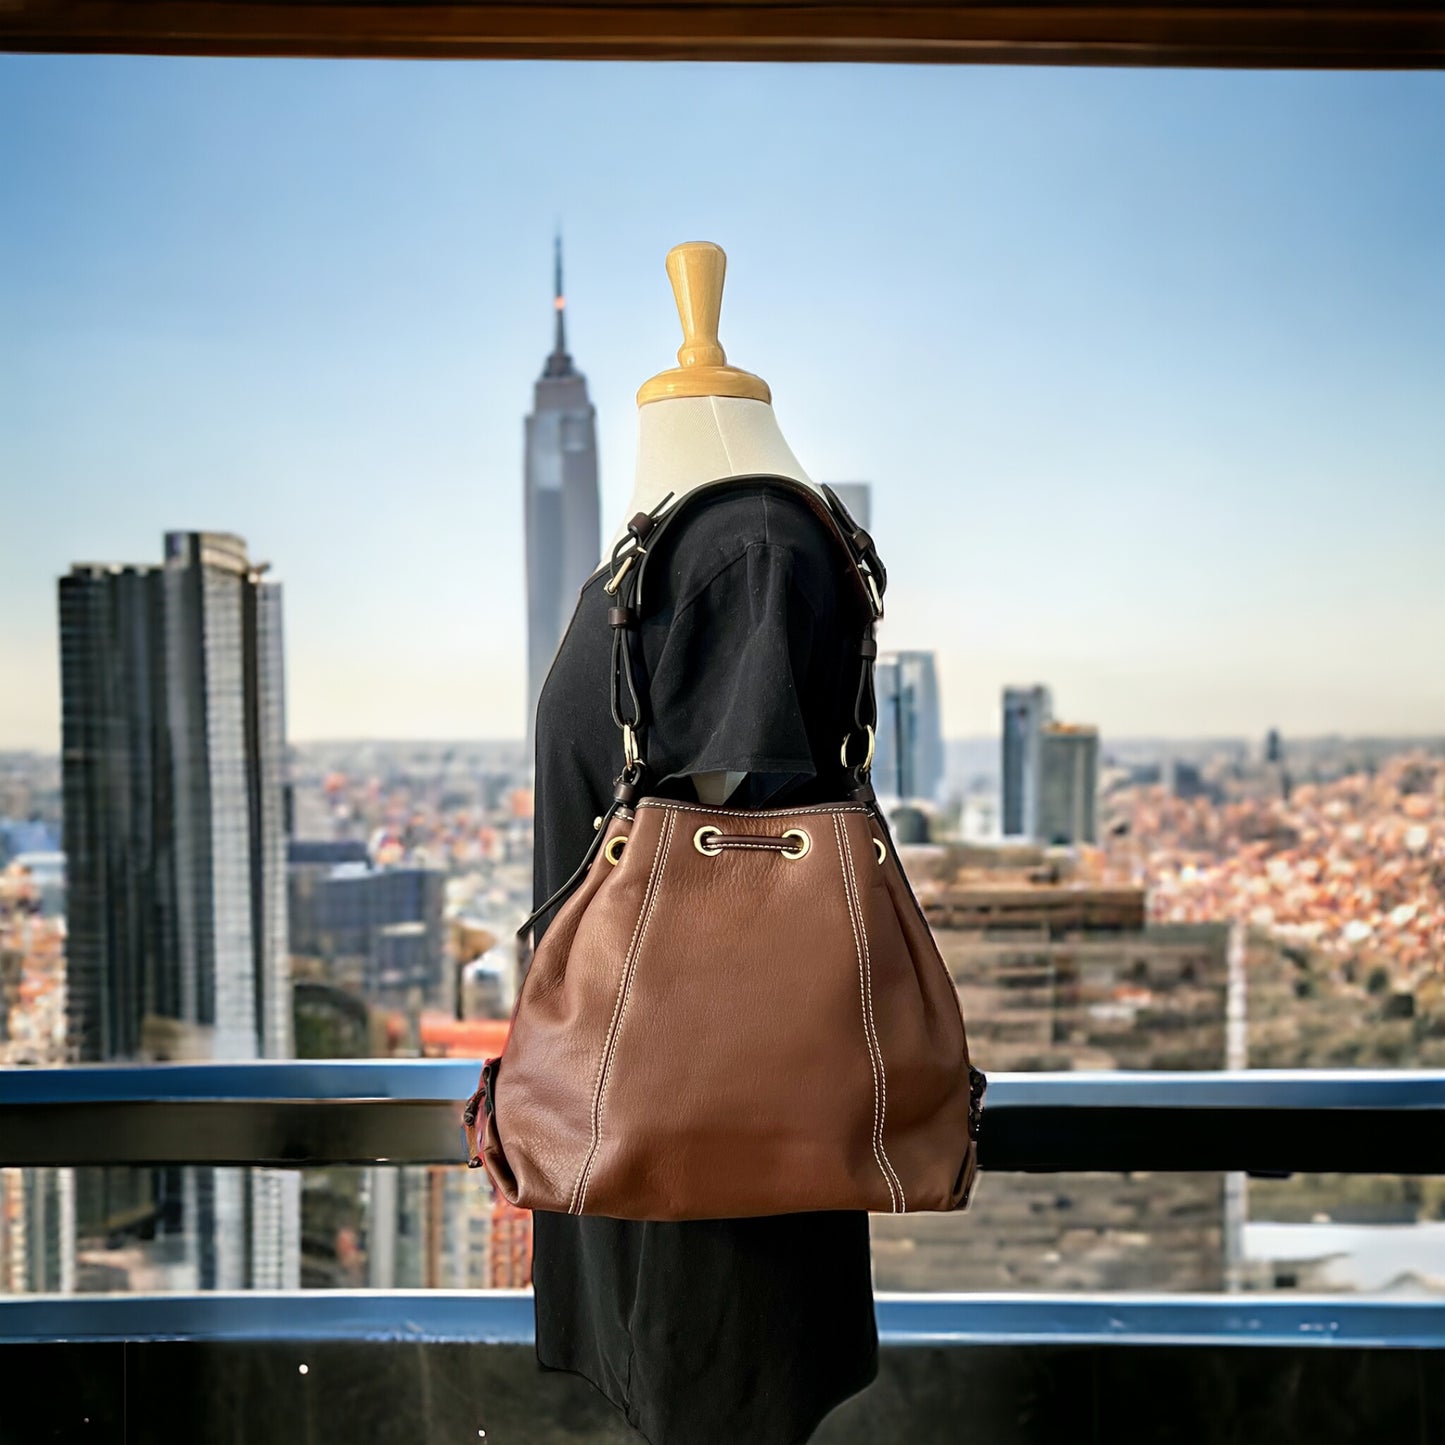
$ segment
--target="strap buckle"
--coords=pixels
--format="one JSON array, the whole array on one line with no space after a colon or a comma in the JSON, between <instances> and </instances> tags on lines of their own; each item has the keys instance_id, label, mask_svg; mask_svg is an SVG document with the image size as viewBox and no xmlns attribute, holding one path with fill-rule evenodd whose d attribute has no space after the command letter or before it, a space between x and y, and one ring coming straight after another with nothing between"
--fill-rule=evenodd
<instances>
[{"instance_id":1,"label":"strap buckle","mask_svg":"<svg viewBox=\"0 0 1445 1445\"><path fill-rule=\"evenodd\" d=\"M882 594L887 584L887 575L870 534L856 522L841 499L829 484L822 483L820 488L842 532L862 578L872 606L875 621L884 615Z\"/></svg>"},{"instance_id":2,"label":"strap buckle","mask_svg":"<svg viewBox=\"0 0 1445 1445\"><path fill-rule=\"evenodd\" d=\"M611 595L615 595L620 584L626 573L636 559L637 553L646 549L640 545L628 552L617 571L603 584L604 591Z\"/></svg>"},{"instance_id":3,"label":"strap buckle","mask_svg":"<svg viewBox=\"0 0 1445 1445\"><path fill-rule=\"evenodd\" d=\"M875 621L884 615L884 607L877 583L871 569L863 572L864 580L872 601L875 612Z\"/></svg>"},{"instance_id":4,"label":"strap buckle","mask_svg":"<svg viewBox=\"0 0 1445 1445\"><path fill-rule=\"evenodd\" d=\"M651 534L663 509L675 493L670 489L650 512L641 510L633 516L613 550L612 562L616 563L621 550L630 540L632 544L615 572L603 585L604 591L611 595L615 595L625 575L638 556L646 553L645 539Z\"/></svg>"}]
</instances>

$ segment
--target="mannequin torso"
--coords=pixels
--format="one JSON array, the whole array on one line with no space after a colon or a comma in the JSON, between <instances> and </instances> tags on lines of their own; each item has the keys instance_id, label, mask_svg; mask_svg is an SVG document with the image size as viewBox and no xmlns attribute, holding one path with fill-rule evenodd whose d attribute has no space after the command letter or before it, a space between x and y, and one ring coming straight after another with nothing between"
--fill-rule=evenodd
<instances>
[{"instance_id":1,"label":"mannequin torso","mask_svg":"<svg viewBox=\"0 0 1445 1445\"><path fill-rule=\"evenodd\" d=\"M783 436L770 403L733 397L680 397L639 407L635 484L623 522L616 528L603 553L602 564L609 563L614 546L626 533L627 520L640 511L650 511L669 491L678 497L695 487L722 477L764 473L782 475L813 485Z\"/></svg>"}]
</instances>

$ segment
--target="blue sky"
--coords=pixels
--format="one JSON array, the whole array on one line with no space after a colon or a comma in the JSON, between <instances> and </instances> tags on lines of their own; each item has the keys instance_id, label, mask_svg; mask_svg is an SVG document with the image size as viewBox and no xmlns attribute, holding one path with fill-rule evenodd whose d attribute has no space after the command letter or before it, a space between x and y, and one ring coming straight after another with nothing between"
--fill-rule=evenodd
<instances>
[{"instance_id":1,"label":"blue sky","mask_svg":"<svg viewBox=\"0 0 1445 1445\"><path fill-rule=\"evenodd\" d=\"M158 560L167 527L239 531L285 582L291 736L521 736L524 686L521 526L522 419L549 342L552 228L565 230L570 345L599 409L605 535L620 521L630 493L638 384L671 361L679 340L662 257L679 240L717 240L731 257L721 336L732 361L768 378L781 428L814 478L873 482L875 532L892 579L881 645L938 649L948 735L991 733L1003 682L1049 681L1060 713L1118 735L1441 731L1445 708L1445 75L917 67L340 62L4 56L0 71L0 746L58 746L55 580L75 560Z\"/></svg>"}]
</instances>

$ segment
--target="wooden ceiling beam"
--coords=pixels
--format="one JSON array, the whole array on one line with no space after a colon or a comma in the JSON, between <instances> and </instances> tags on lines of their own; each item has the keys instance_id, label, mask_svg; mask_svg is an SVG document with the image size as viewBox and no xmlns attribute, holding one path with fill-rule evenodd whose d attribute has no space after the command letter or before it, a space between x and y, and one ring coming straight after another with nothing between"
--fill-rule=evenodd
<instances>
[{"instance_id":1,"label":"wooden ceiling beam","mask_svg":"<svg viewBox=\"0 0 1445 1445\"><path fill-rule=\"evenodd\" d=\"M542 0L440 4L348 0L0 0L0 49L11 51L225 56L774 61L1049 64L1258 68L1438 68L1445 64L1445 4L1438 0L1403 0L1377 5L1361 0L1287 4L1091 3L768 3L764 0L634 0L629 5L600 0L558 5Z\"/></svg>"}]
</instances>

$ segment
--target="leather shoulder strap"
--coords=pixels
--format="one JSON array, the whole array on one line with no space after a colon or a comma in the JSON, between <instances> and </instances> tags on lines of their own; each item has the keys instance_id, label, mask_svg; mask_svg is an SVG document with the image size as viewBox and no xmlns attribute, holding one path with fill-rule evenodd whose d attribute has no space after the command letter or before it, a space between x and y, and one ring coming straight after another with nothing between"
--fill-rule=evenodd
<instances>
[{"instance_id":1,"label":"leather shoulder strap","mask_svg":"<svg viewBox=\"0 0 1445 1445\"><path fill-rule=\"evenodd\" d=\"M645 539L632 604L641 611L643 583L648 559L666 528L701 499L747 483L764 483L802 499L838 540L848 564L848 572L863 595L864 601L875 621L883 615L882 595L886 587L886 572L876 552L871 535L859 527L833 489L824 482L818 490L794 478L776 474L753 474L720 478L688 490L662 513L639 513L632 519L635 525L643 516L653 518L653 526L644 533Z\"/></svg>"},{"instance_id":2,"label":"leather shoulder strap","mask_svg":"<svg viewBox=\"0 0 1445 1445\"><path fill-rule=\"evenodd\" d=\"M613 552L613 571L603 588L619 600L607 613L613 631L612 714L623 735L624 768L617 781L617 800L630 804L640 793L645 764L640 746L648 721L641 679L639 627L646 564L667 528L702 498L745 483L760 482L803 499L839 543L848 574L861 594L868 619L859 646L860 674L854 709L854 727L866 735L866 753L860 764L847 763L849 736L842 738L839 763L851 780L850 797L871 799L873 795L868 776L873 753L876 700L873 677L877 648L873 630L882 616L887 574L871 537L855 520L832 488L825 484L818 490L791 477L764 473L720 478L689 490L668 507L671 492L650 512L637 512Z\"/></svg>"}]
</instances>

